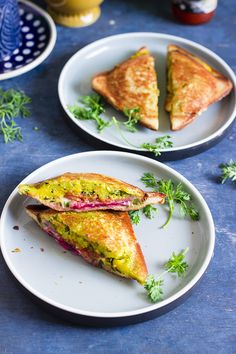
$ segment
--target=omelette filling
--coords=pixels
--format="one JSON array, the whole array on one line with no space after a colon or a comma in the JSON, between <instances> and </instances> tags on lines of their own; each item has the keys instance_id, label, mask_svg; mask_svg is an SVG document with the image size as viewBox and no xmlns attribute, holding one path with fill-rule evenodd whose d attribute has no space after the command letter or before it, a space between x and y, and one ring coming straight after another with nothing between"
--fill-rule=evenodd
<instances>
[{"instance_id":1,"label":"omelette filling","mask_svg":"<svg viewBox=\"0 0 236 354\"><path fill-rule=\"evenodd\" d=\"M168 55L167 64L167 91L168 93L166 103L166 110L170 112L171 110L173 94L173 89L172 76L172 72L171 65L172 65L170 57Z\"/></svg>"},{"instance_id":2,"label":"omelette filling","mask_svg":"<svg viewBox=\"0 0 236 354\"><path fill-rule=\"evenodd\" d=\"M131 190L127 187L120 189L115 185L92 181L84 180L59 180L46 181L42 183L31 185L20 185L19 187L20 193L25 194L37 199L43 203L49 205L56 206L64 210L68 210L72 209L77 210L84 210L109 206L111 207L137 205L142 203L142 201L139 197L138 193Z\"/></svg>"},{"instance_id":3,"label":"omelette filling","mask_svg":"<svg viewBox=\"0 0 236 354\"><path fill-rule=\"evenodd\" d=\"M107 270L115 273L119 273L119 275L125 274L130 275L135 278L133 274L130 274L131 263L130 265L131 260L130 256L124 253L120 255L102 246L100 243L89 241L85 235L80 235L71 230L68 225L65 224L60 221L58 221L56 215L48 220L39 220L42 225L43 230L50 236L54 238L63 248L83 257L87 261L95 266L103 268Z\"/></svg>"}]
</instances>

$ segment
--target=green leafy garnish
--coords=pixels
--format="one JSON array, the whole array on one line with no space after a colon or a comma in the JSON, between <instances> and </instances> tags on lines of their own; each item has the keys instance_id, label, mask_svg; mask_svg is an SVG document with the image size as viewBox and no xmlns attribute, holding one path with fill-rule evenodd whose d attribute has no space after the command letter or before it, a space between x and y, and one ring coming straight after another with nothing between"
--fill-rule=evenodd
<instances>
[{"instance_id":1,"label":"green leafy garnish","mask_svg":"<svg viewBox=\"0 0 236 354\"><path fill-rule=\"evenodd\" d=\"M148 205L143 208L139 210L129 211L129 214L132 224L138 225L140 221L140 214L141 210L142 212L148 219L152 219L154 216L154 212L155 214L157 212L157 208L156 208L151 205Z\"/></svg>"},{"instance_id":2,"label":"green leafy garnish","mask_svg":"<svg viewBox=\"0 0 236 354\"><path fill-rule=\"evenodd\" d=\"M143 213L148 219L152 219L153 218L155 213L157 212L157 208L156 208L151 205L149 205L145 206L142 210Z\"/></svg>"},{"instance_id":3,"label":"green leafy garnish","mask_svg":"<svg viewBox=\"0 0 236 354\"><path fill-rule=\"evenodd\" d=\"M136 126L139 121L141 118L140 114L139 113L140 109L139 108L135 108L129 109L125 108L123 112L128 118L128 122L127 120L124 124L127 130L129 130L131 132L136 132L137 130Z\"/></svg>"},{"instance_id":4,"label":"green leafy garnish","mask_svg":"<svg viewBox=\"0 0 236 354\"><path fill-rule=\"evenodd\" d=\"M139 224L140 221L139 210L135 210L133 211L129 211L129 214L132 224L136 224L135 225Z\"/></svg>"},{"instance_id":5,"label":"green leafy garnish","mask_svg":"<svg viewBox=\"0 0 236 354\"><path fill-rule=\"evenodd\" d=\"M176 255L174 251L171 257L164 266L164 269L168 271L170 273L176 273L178 276L179 277L183 276L186 271L188 267L188 265L186 261L184 261L185 255L188 252L189 248L187 248L184 250Z\"/></svg>"},{"instance_id":6,"label":"green leafy garnish","mask_svg":"<svg viewBox=\"0 0 236 354\"><path fill-rule=\"evenodd\" d=\"M227 179L231 179L234 183L236 180L236 162L232 160L230 160L230 162L225 164L221 163L219 167L220 167L222 175L221 176L221 182L223 185Z\"/></svg>"},{"instance_id":7,"label":"green leafy garnish","mask_svg":"<svg viewBox=\"0 0 236 354\"><path fill-rule=\"evenodd\" d=\"M161 154L161 150L165 149L166 148L173 147L173 142L168 139L172 138L168 135L167 135L158 138L157 137L154 144L150 143L143 143L141 146L141 148L145 149L153 153L154 153L155 156L160 156Z\"/></svg>"},{"instance_id":8,"label":"green leafy garnish","mask_svg":"<svg viewBox=\"0 0 236 354\"><path fill-rule=\"evenodd\" d=\"M155 277L153 275L149 275L144 285L145 290L147 290L148 296L149 299L154 303L159 301L162 300L163 291L162 287L164 283L164 280L159 277L156 280Z\"/></svg>"},{"instance_id":9,"label":"green leafy garnish","mask_svg":"<svg viewBox=\"0 0 236 354\"><path fill-rule=\"evenodd\" d=\"M155 156L159 156L161 155L161 151L160 150L165 148L173 146L173 143L167 139L170 139L171 137L167 135L168 136L163 136L156 139L156 144L146 143L141 144L141 146L137 146L133 144L130 143L124 135L120 127L121 123L117 121L118 120L114 117L112 117L112 122L115 126L117 130L117 131L126 144L132 147L145 149L155 154Z\"/></svg>"},{"instance_id":10,"label":"green leafy garnish","mask_svg":"<svg viewBox=\"0 0 236 354\"><path fill-rule=\"evenodd\" d=\"M112 125L113 123L118 133L125 142L128 145L132 147L139 148L135 145L134 145L127 140L122 131L120 127L121 124L113 115L112 120Z\"/></svg>"},{"instance_id":11,"label":"green leafy garnish","mask_svg":"<svg viewBox=\"0 0 236 354\"><path fill-rule=\"evenodd\" d=\"M165 199L168 205L169 209L169 215L167 220L163 227L166 227L170 221L173 215L175 208L175 204L179 205L181 216L189 216L193 220L199 220L199 213L192 203L192 198L190 194L184 190L183 185L180 183L176 185L172 180L165 180L163 179L157 180L152 173L144 173L141 180L145 185L147 187L151 187L155 191L165 194L166 198Z\"/></svg>"},{"instance_id":12,"label":"green leafy garnish","mask_svg":"<svg viewBox=\"0 0 236 354\"><path fill-rule=\"evenodd\" d=\"M90 96L82 96L79 101L83 104L83 107L78 105L78 104L71 106L68 107L70 111L74 116L76 118L82 120L94 120L96 123L98 132L102 132L105 128L110 126L112 123L108 121L105 121L100 115L105 112L105 110L100 96L96 95L92 95Z\"/></svg>"},{"instance_id":13,"label":"green leafy garnish","mask_svg":"<svg viewBox=\"0 0 236 354\"><path fill-rule=\"evenodd\" d=\"M128 118L127 122L121 123L114 117L109 121L105 121L100 115L105 112L101 97L97 95L92 95L90 96L84 96L80 97L79 101L84 105L82 106L77 104L72 106L68 107L69 111L73 114L76 119L85 120L94 120L96 123L98 132L102 132L105 128L114 125L118 133L124 142L129 146L136 148L141 148L155 154L155 156L161 156L161 150L173 146L173 142L168 139L172 138L168 135L157 138L154 143L149 143L149 142L141 144L141 146L137 146L131 143L125 136L121 128L122 124L129 132L136 132L137 130L136 126L139 121L141 117L139 113L140 109L138 108L133 108L129 109L125 108L123 112Z\"/></svg>"},{"instance_id":14,"label":"green leafy garnish","mask_svg":"<svg viewBox=\"0 0 236 354\"><path fill-rule=\"evenodd\" d=\"M186 249L182 251L178 254L176 255L173 251L173 253L170 259L165 263L164 267L165 271L160 274L160 275L156 277L153 275L149 275L144 285L145 290L147 290L147 294L149 299L154 303L159 301L162 300L163 293L163 288L164 282L163 277L166 273L170 273L175 274L179 277L183 277L185 274L187 270L188 266L187 262L184 260L185 256L189 249L190 248L186 248Z\"/></svg>"},{"instance_id":15,"label":"green leafy garnish","mask_svg":"<svg viewBox=\"0 0 236 354\"><path fill-rule=\"evenodd\" d=\"M156 191L158 191L158 186L159 188L158 181L154 176L152 173L148 172L147 172L141 177L141 181L144 183L146 187L151 188L152 188Z\"/></svg>"},{"instance_id":16,"label":"green leafy garnish","mask_svg":"<svg viewBox=\"0 0 236 354\"><path fill-rule=\"evenodd\" d=\"M0 133L3 134L4 141L5 143L12 142L16 140L22 141L23 139L21 132L21 128L17 124L15 121L16 118L21 117L28 117L30 113L27 106L31 101L29 97L24 94L24 92L11 89L5 91L0 88Z\"/></svg>"}]
</instances>

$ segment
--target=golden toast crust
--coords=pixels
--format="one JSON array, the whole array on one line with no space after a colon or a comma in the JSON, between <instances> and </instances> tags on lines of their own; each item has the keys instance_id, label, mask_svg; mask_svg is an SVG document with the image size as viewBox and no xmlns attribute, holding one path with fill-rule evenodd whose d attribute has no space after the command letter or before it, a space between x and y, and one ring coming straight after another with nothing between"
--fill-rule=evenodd
<instances>
[{"instance_id":1,"label":"golden toast crust","mask_svg":"<svg viewBox=\"0 0 236 354\"><path fill-rule=\"evenodd\" d=\"M140 247L135 236L129 216L127 212L123 212L101 211L81 213L69 212L58 212L44 207L40 205L28 205L26 209L27 214L35 220L42 229L45 223L50 222L55 215L58 223L59 222L64 226L68 226L73 233L84 236L90 244L98 244L104 248L109 250L111 258L115 253L118 259L129 258L129 269L123 273L117 272L106 264L101 265L104 269L124 277L135 279L142 284L144 283L147 277L147 269L144 257ZM94 265L101 266L98 261L98 253L90 252L89 250L90 258L86 252L86 249L79 248L75 238L73 237L65 239L63 235L61 235L62 239L79 251L81 255L85 260Z\"/></svg>"},{"instance_id":2,"label":"golden toast crust","mask_svg":"<svg viewBox=\"0 0 236 354\"><path fill-rule=\"evenodd\" d=\"M77 212L83 212L85 210L81 209L76 210L69 206L64 205L60 203L61 199L65 198L69 200L87 204L92 203L97 200L96 194L89 196L82 194L78 187L73 188L73 181L78 182L78 181L93 182L98 185L98 189L103 188L114 189L123 191L133 198L138 198L139 203L121 204L117 203L109 206L110 199L107 197L101 200L104 204L97 206L93 206L89 209L89 206L87 210L106 210L109 209L123 211L134 210L138 210L149 204L163 204L165 200L165 196L163 194L156 192L146 192L139 188L117 179L105 175L94 173L70 173L68 172L62 175L32 184L20 185L19 190L20 193L31 197L37 200L41 203L57 211L66 211L73 210ZM55 198L58 186L66 183L69 182L63 190L60 189L60 197L57 197L53 202L51 198ZM46 184L48 188L42 194L40 191ZM120 201L125 200L126 196L120 196ZM53 189L53 194L51 193Z\"/></svg>"},{"instance_id":3,"label":"golden toast crust","mask_svg":"<svg viewBox=\"0 0 236 354\"><path fill-rule=\"evenodd\" d=\"M165 105L165 109L170 112L171 130L177 130L181 129L190 123L210 105L220 100L224 97L229 94L233 86L231 81L199 58L184 49L174 45L170 45L168 48L168 59L170 67L170 72L168 76L168 93Z\"/></svg>"},{"instance_id":4,"label":"golden toast crust","mask_svg":"<svg viewBox=\"0 0 236 354\"><path fill-rule=\"evenodd\" d=\"M94 76L92 80L92 88L101 95L115 108L122 111L125 109L139 108L141 117L140 124L146 127L154 130L158 130L158 98L159 92L157 86L157 76L156 76L154 59L145 47L139 50L135 55L116 66L113 70L100 73Z\"/></svg>"}]
</instances>

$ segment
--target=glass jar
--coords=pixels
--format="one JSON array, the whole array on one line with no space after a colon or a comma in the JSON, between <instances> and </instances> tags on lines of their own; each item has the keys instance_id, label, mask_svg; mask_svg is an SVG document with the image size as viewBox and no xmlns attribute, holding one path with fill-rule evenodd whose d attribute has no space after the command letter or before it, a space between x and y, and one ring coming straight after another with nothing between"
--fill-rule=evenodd
<instances>
[{"instance_id":1,"label":"glass jar","mask_svg":"<svg viewBox=\"0 0 236 354\"><path fill-rule=\"evenodd\" d=\"M172 10L175 17L180 21L186 24L196 25L199 24L207 22L214 16L217 5L217 0L172 0Z\"/></svg>"}]
</instances>

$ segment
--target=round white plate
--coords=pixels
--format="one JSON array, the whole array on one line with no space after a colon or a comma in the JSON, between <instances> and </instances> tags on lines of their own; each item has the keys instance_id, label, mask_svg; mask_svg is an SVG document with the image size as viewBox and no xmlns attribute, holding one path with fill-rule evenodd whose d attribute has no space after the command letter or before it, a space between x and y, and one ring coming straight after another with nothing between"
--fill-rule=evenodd
<instances>
[{"instance_id":1,"label":"round white plate","mask_svg":"<svg viewBox=\"0 0 236 354\"><path fill-rule=\"evenodd\" d=\"M131 56L135 52L142 46L147 46L151 53L155 58L156 67L158 75L158 85L160 90L159 107L159 116L160 126L158 132L152 131L146 128L140 127L137 133L131 133L124 130L124 134L133 145L138 146L145 142L149 142L154 143L156 138L165 135L171 135L174 147L162 150L169 157L174 156L179 158L199 152L217 142L227 130L234 120L236 113L236 79L234 73L230 68L221 58L205 47L194 42L186 39L166 34L150 33L144 33L140 32L117 35L105 38L92 43L80 50L67 62L62 71L59 80L58 88L60 100L63 108L71 120L79 127L92 136L106 143L125 149L140 151L143 149L133 147L126 144L117 133L115 127L106 128L101 134L97 132L95 123L92 121L82 121L75 118L69 111L68 106L76 103L80 95L88 95L92 93L91 84L92 77L96 74L100 72L112 69L115 65ZM194 54L202 58L211 65L233 81L234 87L230 95L219 102L209 107L206 111L187 127L180 131L174 132L170 130L169 122L169 118L164 109L164 104L166 93L166 64L167 46L170 44L176 44L188 50ZM125 117L108 105L104 117L109 120L113 115L119 120L124 121Z\"/></svg>"},{"instance_id":2,"label":"round white plate","mask_svg":"<svg viewBox=\"0 0 236 354\"><path fill-rule=\"evenodd\" d=\"M39 65L49 56L55 45L56 41L56 27L50 15L40 7L27 0L19 0L19 6L20 18L22 41L19 48L16 49L11 56L4 58L4 61L0 62L0 81L15 77L23 74L33 69Z\"/></svg>"},{"instance_id":3,"label":"round white plate","mask_svg":"<svg viewBox=\"0 0 236 354\"><path fill-rule=\"evenodd\" d=\"M161 302L153 304L147 299L145 290L135 281L120 278L88 264L80 257L64 251L55 241L42 231L25 213L24 206L33 201L17 194L17 188L12 192L3 210L0 228L2 253L10 270L19 282L30 292L38 298L58 309L83 319L86 323L91 319L97 323L126 323L140 321L150 318L170 309L188 294L204 273L212 257L215 237L213 220L207 205L203 198L194 186L178 173L161 163L145 157L125 152L100 151L76 154L61 158L43 166L24 179L21 183L31 183L67 172L97 172L121 179L136 186L144 187L140 179L144 172L152 172L158 178L172 179L176 182L182 182L184 186L192 195L195 203L200 213L200 221L193 221L181 218L177 213L173 218L167 228L160 229L167 217L167 209L163 206L158 206L158 215L152 220L142 217L141 223L133 228L143 251L150 274L161 274L164 264L174 252L179 252L189 246L186 258L190 268L184 278L180 280L169 274L165 275L164 297ZM19 226L19 230L15 230L13 226ZM12 252L18 248L21 252Z\"/></svg>"}]
</instances>

